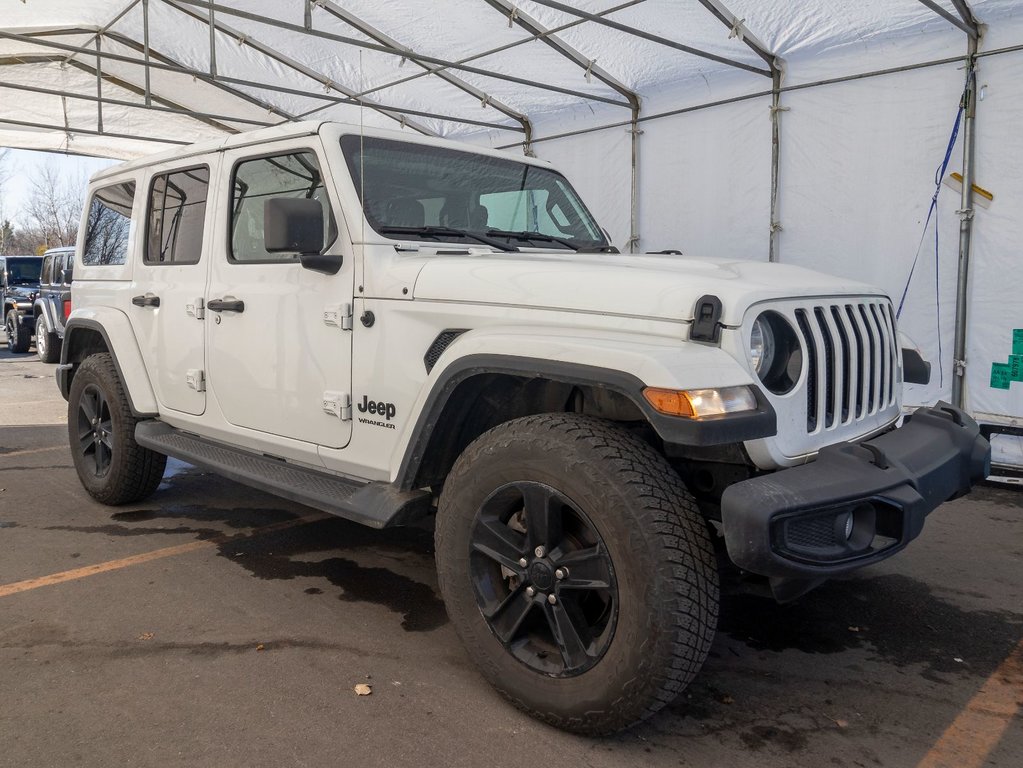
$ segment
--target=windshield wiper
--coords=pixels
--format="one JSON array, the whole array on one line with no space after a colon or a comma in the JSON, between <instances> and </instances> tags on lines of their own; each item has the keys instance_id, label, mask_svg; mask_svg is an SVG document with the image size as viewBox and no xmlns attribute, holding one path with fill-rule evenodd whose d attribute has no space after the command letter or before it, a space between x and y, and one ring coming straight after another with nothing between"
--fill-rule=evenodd
<instances>
[{"instance_id":1,"label":"windshield wiper","mask_svg":"<svg viewBox=\"0 0 1023 768\"><path fill-rule=\"evenodd\" d=\"M420 227L410 226L382 226L377 230L383 234L400 234L412 236L424 236L431 237L454 236L467 238L490 246L496 249L507 252L518 251L517 247L508 245L490 237L457 228L442 226L424 226Z\"/></svg>"},{"instance_id":2,"label":"windshield wiper","mask_svg":"<svg viewBox=\"0 0 1023 768\"><path fill-rule=\"evenodd\" d=\"M485 232L489 236L512 238L523 240L534 240L544 242L551 242L560 244L574 251L579 251L580 247L566 239L541 233L524 231L510 231L490 229Z\"/></svg>"}]
</instances>

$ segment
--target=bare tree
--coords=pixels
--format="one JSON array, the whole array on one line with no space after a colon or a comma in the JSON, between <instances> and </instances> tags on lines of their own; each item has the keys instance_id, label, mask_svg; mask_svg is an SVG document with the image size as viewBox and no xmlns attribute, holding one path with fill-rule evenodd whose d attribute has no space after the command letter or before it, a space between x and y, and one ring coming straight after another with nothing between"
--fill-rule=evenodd
<instances>
[{"instance_id":1,"label":"bare tree","mask_svg":"<svg viewBox=\"0 0 1023 768\"><path fill-rule=\"evenodd\" d=\"M8 253L8 248L13 237L14 233L14 229L7 217L7 213L5 207L5 201L4 188L10 177L10 172L8 164L9 153L9 149L3 148L0 151L0 255L4 255Z\"/></svg>"},{"instance_id":2,"label":"bare tree","mask_svg":"<svg viewBox=\"0 0 1023 768\"><path fill-rule=\"evenodd\" d=\"M83 178L73 179L63 175L54 163L48 163L32 181L32 187L25 211L28 226L22 229L29 229L42 248L75 245L84 199L85 183Z\"/></svg>"}]
</instances>

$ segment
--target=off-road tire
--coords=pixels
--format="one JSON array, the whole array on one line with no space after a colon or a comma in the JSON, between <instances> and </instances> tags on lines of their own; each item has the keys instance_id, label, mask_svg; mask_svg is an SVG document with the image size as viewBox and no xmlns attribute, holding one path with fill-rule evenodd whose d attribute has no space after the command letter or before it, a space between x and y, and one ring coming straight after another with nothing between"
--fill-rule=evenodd
<instances>
[{"instance_id":1,"label":"off-road tire","mask_svg":"<svg viewBox=\"0 0 1023 768\"><path fill-rule=\"evenodd\" d=\"M693 679L707 657L715 634L719 602L718 574L709 533L693 499L674 470L653 448L608 421L575 414L542 414L507 422L482 435L463 452L447 478L437 514L435 540L439 583L448 613L464 646L484 677L517 707L554 726L579 733L606 735L644 720L673 700ZM593 667L574 677L543 676L510 654L483 617L470 577L471 530L479 507L497 489L516 481L535 481L551 487L581 507L606 543L617 580L618 614L613 637L603 656Z\"/></svg>"},{"instance_id":2,"label":"off-road tire","mask_svg":"<svg viewBox=\"0 0 1023 768\"><path fill-rule=\"evenodd\" d=\"M50 330L44 314L40 314L36 320L35 330L37 354L41 362L49 364L58 362L60 358L61 340L56 333Z\"/></svg>"},{"instance_id":3,"label":"off-road tire","mask_svg":"<svg viewBox=\"0 0 1023 768\"><path fill-rule=\"evenodd\" d=\"M68 402L68 431L72 457L82 485L92 497L103 504L115 506L139 501L151 495L160 483L166 464L166 456L138 445L134 438L135 427L139 420L133 416L121 381L110 353L101 353L88 356L77 370L71 384ZM83 406L83 392L95 393L96 389L106 401L108 413L110 450L109 465L104 472L98 473L82 449L83 437L80 433L79 411Z\"/></svg>"},{"instance_id":4,"label":"off-road tire","mask_svg":"<svg viewBox=\"0 0 1023 768\"><path fill-rule=\"evenodd\" d=\"M9 350L13 353L24 353L29 351L32 333L30 328L23 324L18 322L18 315L17 310L11 309L7 314L5 322L5 328Z\"/></svg>"}]
</instances>

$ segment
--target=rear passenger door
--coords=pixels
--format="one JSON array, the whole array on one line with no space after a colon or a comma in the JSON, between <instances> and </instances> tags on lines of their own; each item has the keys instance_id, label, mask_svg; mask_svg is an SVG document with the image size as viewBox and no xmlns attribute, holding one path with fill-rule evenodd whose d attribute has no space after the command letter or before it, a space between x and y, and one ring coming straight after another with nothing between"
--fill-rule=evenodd
<instances>
[{"instance_id":1,"label":"rear passenger door","mask_svg":"<svg viewBox=\"0 0 1023 768\"><path fill-rule=\"evenodd\" d=\"M155 394L162 408L193 415L203 415L206 405L204 300L207 278L209 229L212 220L213 204L209 199L211 172L215 172L216 160L177 166L159 166L147 178L144 246L140 263L135 264L130 313L131 321L140 346L148 352L144 355Z\"/></svg>"}]
</instances>

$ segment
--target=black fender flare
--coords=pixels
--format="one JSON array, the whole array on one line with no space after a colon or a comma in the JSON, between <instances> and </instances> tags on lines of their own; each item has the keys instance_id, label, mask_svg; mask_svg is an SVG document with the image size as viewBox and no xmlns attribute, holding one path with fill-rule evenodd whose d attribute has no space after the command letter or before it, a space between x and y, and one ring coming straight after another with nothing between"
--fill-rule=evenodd
<instances>
[{"instance_id":1,"label":"black fender flare","mask_svg":"<svg viewBox=\"0 0 1023 768\"><path fill-rule=\"evenodd\" d=\"M638 408L663 441L670 445L705 446L721 445L772 436L777 432L776 412L758 387L750 386L757 398L758 408L752 411L699 420L668 416L655 411L642 394L646 384L633 374L613 369L554 360L495 354L472 354L454 361L438 373L425 403L418 416L395 479L395 484L404 491L412 488L433 434L450 398L459 385L478 375L502 374L529 379L546 379L562 383L603 388L625 396Z\"/></svg>"}]
</instances>

